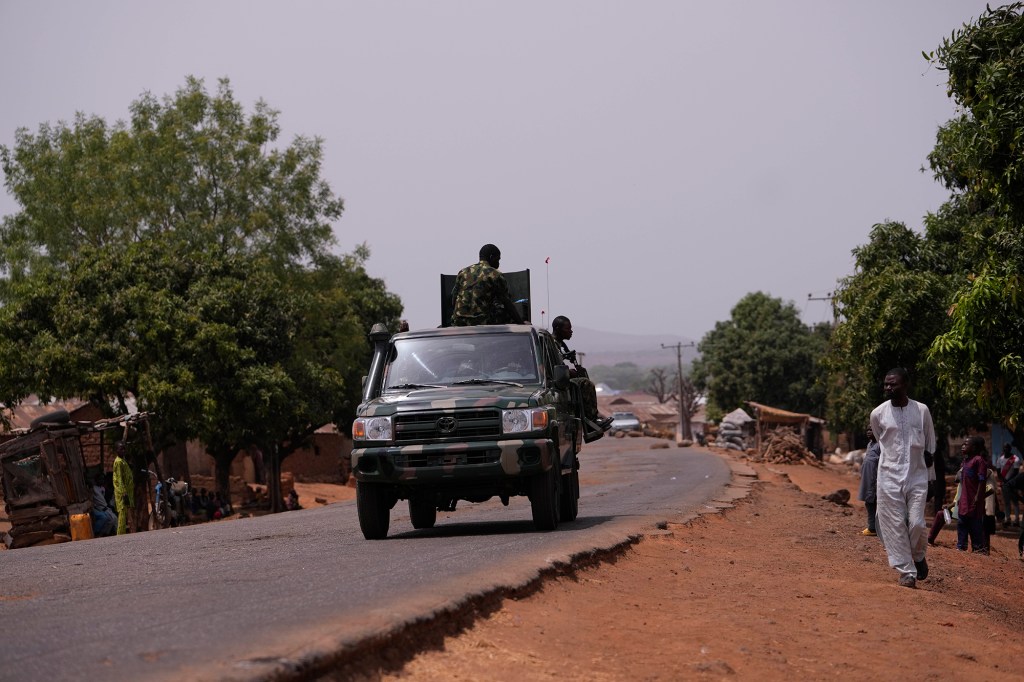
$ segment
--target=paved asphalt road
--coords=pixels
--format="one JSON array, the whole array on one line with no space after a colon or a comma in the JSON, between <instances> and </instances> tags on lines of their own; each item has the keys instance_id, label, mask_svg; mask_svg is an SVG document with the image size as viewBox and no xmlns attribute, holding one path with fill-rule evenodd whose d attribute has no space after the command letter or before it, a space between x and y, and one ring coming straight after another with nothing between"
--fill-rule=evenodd
<instances>
[{"instance_id":1,"label":"paved asphalt road","mask_svg":"<svg viewBox=\"0 0 1024 682\"><path fill-rule=\"evenodd\" d=\"M613 547L665 520L680 521L701 510L730 480L729 468L723 460L702 450L651 449L652 439L604 439L585 447L582 456L580 518L548 534L534 531L527 498L513 498L507 509L496 500L479 505L464 504L453 514L440 513L436 528L418 532L411 527L404 501L392 511L391 533L386 541L365 541L359 532L354 501L282 514L50 546L0 552L0 680L256 679L289 672L298 663L346 648L498 588L523 586L552 564L568 562L574 555Z\"/></svg>"}]
</instances>

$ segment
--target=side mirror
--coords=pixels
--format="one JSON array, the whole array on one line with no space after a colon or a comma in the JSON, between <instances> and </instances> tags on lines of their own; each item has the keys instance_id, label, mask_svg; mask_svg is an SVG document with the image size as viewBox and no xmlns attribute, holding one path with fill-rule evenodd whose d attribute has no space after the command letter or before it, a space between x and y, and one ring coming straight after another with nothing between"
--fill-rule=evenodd
<instances>
[{"instance_id":1,"label":"side mirror","mask_svg":"<svg viewBox=\"0 0 1024 682\"><path fill-rule=\"evenodd\" d=\"M365 388L365 387L368 377L367 375L363 375L361 378L361 388Z\"/></svg>"},{"instance_id":2,"label":"side mirror","mask_svg":"<svg viewBox=\"0 0 1024 682\"><path fill-rule=\"evenodd\" d=\"M560 364L554 368L554 387L560 390L567 390L571 384L568 367Z\"/></svg>"}]
</instances>

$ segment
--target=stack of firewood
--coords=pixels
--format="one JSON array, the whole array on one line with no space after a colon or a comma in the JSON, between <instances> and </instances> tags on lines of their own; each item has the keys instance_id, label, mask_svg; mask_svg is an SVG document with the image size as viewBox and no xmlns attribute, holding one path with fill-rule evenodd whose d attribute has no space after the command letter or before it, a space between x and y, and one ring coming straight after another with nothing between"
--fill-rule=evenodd
<instances>
[{"instance_id":1,"label":"stack of firewood","mask_svg":"<svg viewBox=\"0 0 1024 682\"><path fill-rule=\"evenodd\" d=\"M46 504L10 512L10 519L12 523L12 529L0 538L9 549L71 541L71 537L67 519L58 508Z\"/></svg>"},{"instance_id":2,"label":"stack of firewood","mask_svg":"<svg viewBox=\"0 0 1024 682\"><path fill-rule=\"evenodd\" d=\"M821 462L804 445L800 436L791 429L784 427L780 427L762 436L761 447L759 461L781 464L808 464L816 466L822 466Z\"/></svg>"}]
</instances>

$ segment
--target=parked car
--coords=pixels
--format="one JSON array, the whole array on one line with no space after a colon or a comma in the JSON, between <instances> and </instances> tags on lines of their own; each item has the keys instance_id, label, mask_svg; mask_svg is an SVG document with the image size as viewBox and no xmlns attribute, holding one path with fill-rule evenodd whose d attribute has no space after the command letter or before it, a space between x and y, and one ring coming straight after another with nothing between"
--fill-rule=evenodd
<instances>
[{"instance_id":1,"label":"parked car","mask_svg":"<svg viewBox=\"0 0 1024 682\"><path fill-rule=\"evenodd\" d=\"M621 431L626 432L634 431L638 432L642 432L642 426L640 421L636 415L630 412L615 412L611 415L613 420L609 430L610 434L614 434Z\"/></svg>"}]
</instances>

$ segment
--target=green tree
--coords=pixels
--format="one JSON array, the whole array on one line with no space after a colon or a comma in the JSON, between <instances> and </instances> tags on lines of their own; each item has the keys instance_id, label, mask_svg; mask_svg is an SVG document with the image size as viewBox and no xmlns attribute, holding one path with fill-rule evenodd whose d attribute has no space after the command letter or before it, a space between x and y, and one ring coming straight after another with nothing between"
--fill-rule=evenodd
<instances>
[{"instance_id":1,"label":"green tree","mask_svg":"<svg viewBox=\"0 0 1024 682\"><path fill-rule=\"evenodd\" d=\"M217 463L218 487L226 491L228 467L236 452L254 443L287 454L327 420L346 424L358 399L359 377L370 355L365 335L373 321L395 325L402 309L399 300L365 271L366 246L336 257L330 221L339 218L343 206L320 176L321 141L301 137L280 150L273 146L278 136L277 114L261 102L247 116L224 80L211 96L200 81L190 78L183 89L161 101L147 94L131 106L131 121L110 126L96 117L77 116L73 124L43 125L35 135L19 129L14 149L0 148L6 185L22 209L3 220L0 235L0 401L12 405L30 393L58 397L87 396L101 406L126 405L129 395L158 415L166 439L202 438Z\"/></svg>"},{"instance_id":2,"label":"green tree","mask_svg":"<svg viewBox=\"0 0 1024 682\"><path fill-rule=\"evenodd\" d=\"M1014 431L1018 444L1024 443L1024 359L1021 352L1024 329L1024 122L1024 12L1019 2L988 10L973 22L953 32L929 58L948 73L948 93L963 113L940 128L929 162L936 176L952 193L951 204L965 216L956 227L964 242L964 265L956 282L957 289L949 310L949 327L932 343L930 357L948 393L955 398L971 398L985 412Z\"/></svg>"},{"instance_id":3,"label":"green tree","mask_svg":"<svg viewBox=\"0 0 1024 682\"><path fill-rule=\"evenodd\" d=\"M631 362L620 362L613 366L599 365L592 368L588 368L588 372L594 382L606 384L615 390L630 391L642 391L646 389L646 376L639 366Z\"/></svg>"},{"instance_id":4,"label":"green tree","mask_svg":"<svg viewBox=\"0 0 1024 682\"><path fill-rule=\"evenodd\" d=\"M838 320L824 364L830 373L828 396L828 421L836 430L863 431L870 411L882 400L881 386L886 371L897 366L907 367L912 373L915 398L929 404L942 427L948 427L953 413L948 402L940 397L933 368L926 360L925 355L934 338L948 326L945 309L951 290L949 269L951 265L931 241L897 222L886 222L873 226L868 244L854 249L855 273L840 281L832 302Z\"/></svg>"},{"instance_id":5,"label":"green tree","mask_svg":"<svg viewBox=\"0 0 1024 682\"><path fill-rule=\"evenodd\" d=\"M747 294L733 307L730 319L716 323L715 328L704 336L698 346L700 356L693 364L693 380L698 389L707 391L710 411L730 411L750 400L784 409L822 415L824 408L824 390L818 380L820 372L819 363L824 353L830 326L824 325L811 329L804 325L795 306L761 292Z\"/></svg>"}]
</instances>

